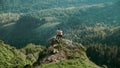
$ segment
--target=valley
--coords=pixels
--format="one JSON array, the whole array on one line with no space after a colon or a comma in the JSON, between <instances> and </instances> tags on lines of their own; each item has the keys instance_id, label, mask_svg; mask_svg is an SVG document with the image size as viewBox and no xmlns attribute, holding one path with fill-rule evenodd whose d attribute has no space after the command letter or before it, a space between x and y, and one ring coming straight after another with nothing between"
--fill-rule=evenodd
<instances>
[{"instance_id":1,"label":"valley","mask_svg":"<svg viewBox=\"0 0 120 68\"><path fill-rule=\"evenodd\" d=\"M67 39L82 45L87 48L86 53L89 59L97 64L101 66L104 65L108 66L108 68L118 68L119 66L120 50L119 45L120 47L120 15L120 11L119 7L120 5L120 1L108 0L103 0L99 1L95 0L92 1L88 0L75 0L77 1L71 0L64 0L66 1L60 0L50 0L52 1L44 0L34 0L36 1L30 0L26 1L22 0L0 0L0 40L2 40L7 44L11 44L7 46L11 46L17 48L16 50L22 49L23 55L25 54L25 50L28 44L31 43L36 44L31 47L32 46L28 46L29 49L29 47L33 48L32 52L37 47L32 47L38 45L44 47L48 46L49 42L49 41L52 37L56 36L56 30L58 27L62 28L63 32L63 39ZM38 54L39 48L35 55L36 56L32 58L35 63ZM107 53L107 57L111 57L106 60L106 55ZM31 53L28 55L33 55L35 54ZM96 52L93 55L92 52ZM21 59L25 61L27 60L25 59ZM101 58L101 61L97 60ZM29 60L29 61L31 65L31 60ZM70 62L68 61L64 61L68 63ZM112 64L112 61L114 61L114 64ZM98 54L100 55L98 57L97 53ZM12 53L10 54L14 56ZM78 63L79 65L79 62L75 62Z\"/></svg>"}]
</instances>

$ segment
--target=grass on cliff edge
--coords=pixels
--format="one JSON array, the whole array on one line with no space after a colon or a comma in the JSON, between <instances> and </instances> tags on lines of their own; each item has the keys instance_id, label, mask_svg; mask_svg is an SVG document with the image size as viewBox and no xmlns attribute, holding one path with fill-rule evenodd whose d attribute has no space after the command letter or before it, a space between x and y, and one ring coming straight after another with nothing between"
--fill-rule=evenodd
<instances>
[{"instance_id":1,"label":"grass on cliff edge","mask_svg":"<svg viewBox=\"0 0 120 68\"><path fill-rule=\"evenodd\" d=\"M57 62L46 64L44 64L38 67L39 68L101 68L95 64L87 59L81 59L83 58L79 59L75 59L69 60L64 60L57 63Z\"/></svg>"}]
</instances>

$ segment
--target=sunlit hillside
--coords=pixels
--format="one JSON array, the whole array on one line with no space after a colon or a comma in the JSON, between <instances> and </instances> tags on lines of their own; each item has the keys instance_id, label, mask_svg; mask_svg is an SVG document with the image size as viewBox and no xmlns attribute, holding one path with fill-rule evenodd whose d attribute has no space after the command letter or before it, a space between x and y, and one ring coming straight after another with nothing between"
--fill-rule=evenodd
<instances>
[{"instance_id":1,"label":"sunlit hillside","mask_svg":"<svg viewBox=\"0 0 120 68\"><path fill-rule=\"evenodd\" d=\"M22 66L26 65L30 66L36 61L39 56L38 54L42 51L47 47L50 46L50 40L51 38L56 36L56 32L57 28L61 28L63 31L63 35L62 39L67 39L73 42L75 42L82 45L87 48L86 52L84 52L91 61L90 61L92 64L92 60L96 65L95 66L99 67L97 65L104 66L110 68L119 68L120 58L119 54L120 52L120 47L119 49L120 43L120 1L118 0L0 0L0 40L2 40L6 43L0 42L1 49L0 47L1 52L2 51L0 55L1 59L0 64L12 65L14 67L13 63L15 63L15 66L23 65ZM75 65L81 66L82 62L83 64L82 68L83 67L87 67L89 68L89 65L92 65L85 62L84 64L83 59L78 58L81 60L76 60L72 59L59 62L60 66L65 65L62 67L70 67L69 63L70 65L71 63L71 67L77 67L72 64L78 63ZM54 64L59 64L57 63L49 63L51 64L46 64L42 66L44 68L46 67L44 66L48 66L53 67L51 66L58 67ZM16 61L11 61L12 59ZM20 56L15 56L15 55L19 55ZM41 67L39 64L38 67ZM108 58L105 57L110 57ZM72 61L73 63L70 62Z\"/></svg>"}]
</instances>

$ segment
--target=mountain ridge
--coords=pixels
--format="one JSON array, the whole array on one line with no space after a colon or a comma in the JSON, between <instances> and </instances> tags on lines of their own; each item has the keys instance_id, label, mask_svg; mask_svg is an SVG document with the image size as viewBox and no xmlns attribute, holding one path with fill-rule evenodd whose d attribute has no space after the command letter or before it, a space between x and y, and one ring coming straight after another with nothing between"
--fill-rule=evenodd
<instances>
[{"instance_id":1,"label":"mountain ridge","mask_svg":"<svg viewBox=\"0 0 120 68\"><path fill-rule=\"evenodd\" d=\"M41 64L42 64L42 68L44 68L50 66L52 68L54 67L54 65L54 64L58 64L58 66L55 66L56 67L54 68L59 68L59 65L62 67L70 67L71 66L68 66L72 64L72 67L78 68L73 64L77 63L80 67L94 68L93 67L97 68L101 68L100 67L96 65L96 64L89 60L85 53L85 49L82 45L78 46L80 45L72 42L73 41L65 40L65 39L60 43L58 42L54 40L55 41L51 40L55 43L50 46L57 45L59 46L60 44L62 45L62 49L59 50L62 50L57 53L53 53L53 50L49 49L49 46L47 50L49 51L47 54L46 49L43 48L43 50L39 49L39 46L34 45L33 47L33 44L28 44L28 46L26 46L26 47L19 50L9 45L3 43L5 42L1 41L0 40L0 45L1 49L0 47L1 54L0 52L1 56L0 54L1 59L0 64L1 62L0 67L11 68L15 67L20 68L31 68L32 63L34 68L35 66L36 68L36 66L41 68ZM35 56L35 53L37 57L38 55L36 62L34 61L34 57L32 57L32 55ZM73 55L73 51L76 54L78 55ZM52 58L52 63L51 61ZM70 62L73 61L75 62ZM39 51L39 55L38 53ZM4 53L4 57L3 55ZM74 50L71 50L72 49ZM58 55L60 56L57 56ZM41 58L42 57L44 58ZM62 66L61 65L62 63Z\"/></svg>"},{"instance_id":2,"label":"mountain ridge","mask_svg":"<svg viewBox=\"0 0 120 68\"><path fill-rule=\"evenodd\" d=\"M68 40L64 39L59 40L55 38L53 38L52 37L51 42L47 48L41 52L40 51L38 59L33 65L33 67L44 68L48 66L51 68L55 66L56 67L54 68L59 68L59 66L63 68L64 67L68 67L72 68L69 66L76 67L74 68L83 67L84 67L85 64L86 68L91 68L96 67L94 68L99 68L101 67L97 66L88 59L85 53L86 50L85 49L82 45L78 44ZM73 62L78 63L77 67L75 66L76 65L72 66L74 63L70 62L71 61L75 61ZM67 64L64 66L65 65L61 66L61 63L65 64ZM73 64L72 65L68 65L70 64L67 65L68 62L69 63ZM86 61L84 62L83 63L83 64L79 61ZM59 64L57 65L56 66L52 64Z\"/></svg>"}]
</instances>

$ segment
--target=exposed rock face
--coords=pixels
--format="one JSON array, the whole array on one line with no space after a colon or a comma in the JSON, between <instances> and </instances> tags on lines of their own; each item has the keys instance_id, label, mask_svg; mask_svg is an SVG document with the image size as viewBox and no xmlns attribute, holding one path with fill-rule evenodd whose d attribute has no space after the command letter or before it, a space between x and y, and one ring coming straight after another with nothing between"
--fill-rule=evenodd
<instances>
[{"instance_id":1,"label":"exposed rock face","mask_svg":"<svg viewBox=\"0 0 120 68\"><path fill-rule=\"evenodd\" d=\"M51 40L51 43L49 47L44 50L42 51L44 52L40 52L39 55L38 60L32 65L34 66L47 63L54 62L58 62L62 60L66 60L70 59L79 58L87 59L86 52L85 54L86 49L80 44L74 43L71 41L63 39L62 40L58 40L54 38Z\"/></svg>"},{"instance_id":2,"label":"exposed rock face","mask_svg":"<svg viewBox=\"0 0 120 68\"><path fill-rule=\"evenodd\" d=\"M58 61L63 60L67 58L64 52L62 51L59 52L55 54L52 54L45 57L42 61L42 63L46 63L55 62L60 62Z\"/></svg>"}]
</instances>

